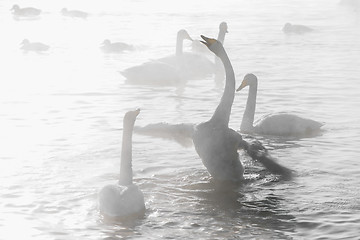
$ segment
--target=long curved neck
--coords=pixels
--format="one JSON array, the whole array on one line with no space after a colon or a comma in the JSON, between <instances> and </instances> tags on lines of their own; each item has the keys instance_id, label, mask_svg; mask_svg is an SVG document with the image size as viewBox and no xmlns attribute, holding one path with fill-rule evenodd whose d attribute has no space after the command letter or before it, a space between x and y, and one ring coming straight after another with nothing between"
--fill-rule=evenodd
<instances>
[{"instance_id":1,"label":"long curved neck","mask_svg":"<svg viewBox=\"0 0 360 240\"><path fill-rule=\"evenodd\" d=\"M221 61L218 56L215 55L215 80L219 80L223 81L223 76L224 72L223 67L221 64ZM222 29L219 30L219 31L217 40L223 44L224 44L225 37L226 31L225 31Z\"/></svg>"},{"instance_id":2,"label":"long curved neck","mask_svg":"<svg viewBox=\"0 0 360 240\"><path fill-rule=\"evenodd\" d=\"M220 29L218 35L217 40L223 44L224 44L224 42L226 31L222 30L223 29Z\"/></svg>"},{"instance_id":3,"label":"long curved neck","mask_svg":"<svg viewBox=\"0 0 360 240\"><path fill-rule=\"evenodd\" d=\"M122 145L121 157L120 172L119 184L122 185L128 185L132 184L133 179L132 166L132 135L134 126L134 122L129 123L124 120L123 132Z\"/></svg>"},{"instance_id":4,"label":"long curved neck","mask_svg":"<svg viewBox=\"0 0 360 240\"><path fill-rule=\"evenodd\" d=\"M256 107L257 87L257 82L256 80L255 84L250 85L249 88L248 97L245 111L244 112L243 117L240 128L241 131L250 131L255 127L253 126L255 111Z\"/></svg>"},{"instance_id":5,"label":"long curved neck","mask_svg":"<svg viewBox=\"0 0 360 240\"><path fill-rule=\"evenodd\" d=\"M178 57L182 55L183 51L183 40L184 40L178 33L177 37L176 46L176 56Z\"/></svg>"},{"instance_id":6,"label":"long curved neck","mask_svg":"<svg viewBox=\"0 0 360 240\"><path fill-rule=\"evenodd\" d=\"M212 117L209 121L216 121L216 123L222 124L228 126L229 121L231 112L231 108L234 100L235 90L235 77L232 65L224 49L218 53L218 57L220 58L224 65L226 77L226 81L224 91L221 100Z\"/></svg>"}]
</instances>

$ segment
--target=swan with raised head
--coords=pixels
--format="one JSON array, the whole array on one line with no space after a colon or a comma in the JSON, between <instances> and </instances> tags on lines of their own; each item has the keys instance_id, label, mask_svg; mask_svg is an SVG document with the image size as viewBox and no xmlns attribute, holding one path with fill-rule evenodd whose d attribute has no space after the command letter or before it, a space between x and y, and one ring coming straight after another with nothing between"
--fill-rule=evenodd
<instances>
[{"instance_id":1,"label":"swan with raised head","mask_svg":"<svg viewBox=\"0 0 360 240\"><path fill-rule=\"evenodd\" d=\"M126 43L120 42L112 42L108 39L105 39L102 44L101 49L102 50L106 53L120 53L126 51L130 51L134 50L134 48L133 46Z\"/></svg>"},{"instance_id":2,"label":"swan with raised head","mask_svg":"<svg viewBox=\"0 0 360 240\"><path fill-rule=\"evenodd\" d=\"M256 159L273 172L288 175L290 171L278 164L269 157L259 153L256 147L248 144L239 133L228 127L232 106L235 94L235 77L233 68L225 50L220 42L216 40L201 36L205 45L220 58L224 66L225 70L226 79L224 91L219 104L210 120L197 125L193 134L193 140L195 148L203 163L213 178L220 181L240 182L243 179L244 167L239 159L238 150L243 149L247 151L252 158Z\"/></svg>"},{"instance_id":3,"label":"swan with raised head","mask_svg":"<svg viewBox=\"0 0 360 240\"><path fill-rule=\"evenodd\" d=\"M88 17L88 13L83 11L77 10L69 10L66 8L62 8L61 13L64 16L75 18L79 18L86 19Z\"/></svg>"},{"instance_id":4,"label":"swan with raised head","mask_svg":"<svg viewBox=\"0 0 360 240\"><path fill-rule=\"evenodd\" d=\"M126 69L120 73L131 83L147 84L156 85L174 85L178 84L183 78L183 69L181 57L183 53L183 41L186 39L192 41L192 40L187 31L183 29L177 32L176 52L175 56L171 62L162 61L161 59L151 61L132 67Z\"/></svg>"},{"instance_id":5,"label":"swan with raised head","mask_svg":"<svg viewBox=\"0 0 360 240\"><path fill-rule=\"evenodd\" d=\"M287 34L291 34L293 33L298 34L302 34L313 31L313 29L309 27L302 25L297 25L289 23L286 23L282 29L283 32Z\"/></svg>"},{"instance_id":6,"label":"swan with raised head","mask_svg":"<svg viewBox=\"0 0 360 240\"><path fill-rule=\"evenodd\" d=\"M106 217L120 219L127 217L141 216L145 212L144 196L140 189L133 183L132 160L132 134L136 118L140 112L138 108L137 110L127 112L124 117L123 124L123 131L122 146L120 170L120 176L118 184L114 184L103 187L99 194L99 204L100 212Z\"/></svg>"},{"instance_id":7,"label":"swan with raised head","mask_svg":"<svg viewBox=\"0 0 360 240\"><path fill-rule=\"evenodd\" d=\"M244 167L239 159L238 150L240 148L245 148L241 135L228 127L232 105L234 100L235 90L235 78L233 69L230 61L222 45L219 41L202 36L201 36L205 45L220 58L224 65L226 76L226 81L224 91L219 104L210 120L206 122L201 123L196 126L193 136L193 140L195 148L203 163L213 178L217 180L224 181L238 182L243 180Z\"/></svg>"},{"instance_id":8,"label":"swan with raised head","mask_svg":"<svg viewBox=\"0 0 360 240\"><path fill-rule=\"evenodd\" d=\"M285 177L291 177L291 171L277 163L270 155L260 142L249 143L245 141L239 133L228 127L230 115L235 93L235 78L233 68L225 50L220 42L216 40L201 36L205 45L221 59L225 68L226 79L225 88L219 104L210 120L199 124L194 124L190 123L184 124L174 124L162 123L152 124L136 129L136 132L141 134L168 139L174 140L184 146L189 146L189 140L193 141L195 148L203 163L214 180L221 182L228 182L237 183L243 180L244 167L239 159L238 150L244 149L251 158L260 162L272 173L279 174Z\"/></svg>"},{"instance_id":9,"label":"swan with raised head","mask_svg":"<svg viewBox=\"0 0 360 240\"><path fill-rule=\"evenodd\" d=\"M42 11L39 9L32 7L30 7L20 8L19 5L15 4L10 10L11 10L13 15L19 17L36 17L40 15Z\"/></svg>"},{"instance_id":10,"label":"swan with raised head","mask_svg":"<svg viewBox=\"0 0 360 240\"><path fill-rule=\"evenodd\" d=\"M248 133L256 133L265 135L288 136L298 137L311 136L319 133L320 129L323 124L319 122L310 119L304 118L298 116L293 114L283 113L279 113L267 115L260 119L254 124L254 118L256 106L257 89L258 85L258 80L255 75L250 73L251 74L246 74L241 84L237 90L237 92L249 85L249 89L247 102L240 128L241 132Z\"/></svg>"},{"instance_id":11,"label":"swan with raised head","mask_svg":"<svg viewBox=\"0 0 360 240\"><path fill-rule=\"evenodd\" d=\"M25 51L43 52L48 51L50 47L50 46L40 42L31 42L27 39L24 39L21 43L21 47L19 48Z\"/></svg>"}]
</instances>

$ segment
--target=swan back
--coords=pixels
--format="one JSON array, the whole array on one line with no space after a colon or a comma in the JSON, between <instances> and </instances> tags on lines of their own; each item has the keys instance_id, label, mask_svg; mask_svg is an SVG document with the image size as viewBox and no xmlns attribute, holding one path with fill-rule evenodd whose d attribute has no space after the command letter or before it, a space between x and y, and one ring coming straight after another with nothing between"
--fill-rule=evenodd
<instances>
[{"instance_id":1,"label":"swan back","mask_svg":"<svg viewBox=\"0 0 360 240\"><path fill-rule=\"evenodd\" d=\"M309 27L302 25L295 25L290 23L286 23L283 28L282 31L287 34L295 33L296 34L301 34L313 31L313 29Z\"/></svg>"},{"instance_id":2,"label":"swan back","mask_svg":"<svg viewBox=\"0 0 360 240\"><path fill-rule=\"evenodd\" d=\"M117 185L113 184L114 185L108 185L103 188L102 189L99 194L99 205L100 211L105 217L113 219L117 219L121 220L123 218L134 217L143 215L145 211L144 197L141 191L137 186L133 184L126 186Z\"/></svg>"},{"instance_id":3,"label":"swan back","mask_svg":"<svg viewBox=\"0 0 360 240\"><path fill-rule=\"evenodd\" d=\"M260 134L267 135L272 135L288 137L308 137L316 135L320 132L320 128L324 125L322 123L315 121L311 119L301 117L293 114L285 113L275 113L273 114L269 114L264 116L255 122L254 126L255 132Z\"/></svg>"},{"instance_id":4,"label":"swan back","mask_svg":"<svg viewBox=\"0 0 360 240\"><path fill-rule=\"evenodd\" d=\"M182 56L183 42L184 39L192 40L186 30L182 29L177 32L176 53L175 54L155 60L152 60L136 66L128 68L120 73L131 83L139 84L156 85L175 85L182 84L181 80L186 76L186 71L185 74L182 70L182 61L180 60Z\"/></svg>"},{"instance_id":5,"label":"swan back","mask_svg":"<svg viewBox=\"0 0 360 240\"><path fill-rule=\"evenodd\" d=\"M112 43L109 39L105 39L103 42L101 47L100 47L104 52L109 53L119 53L121 52L134 50L134 47L131 45L121 42L114 42Z\"/></svg>"},{"instance_id":6,"label":"swan back","mask_svg":"<svg viewBox=\"0 0 360 240\"><path fill-rule=\"evenodd\" d=\"M65 16L76 18L83 18L83 19L87 18L88 14L88 13L78 10L68 10L67 8L63 8L61 11L62 15Z\"/></svg>"},{"instance_id":7,"label":"swan back","mask_svg":"<svg viewBox=\"0 0 360 240\"><path fill-rule=\"evenodd\" d=\"M13 15L20 17L35 17L41 14L41 10L36 8L31 7L21 8L20 9L19 5L15 4L10 10L12 11Z\"/></svg>"},{"instance_id":8,"label":"swan back","mask_svg":"<svg viewBox=\"0 0 360 240\"><path fill-rule=\"evenodd\" d=\"M166 63L158 61L150 61L137 66L132 67L124 70L120 73L131 83L134 84L140 84L157 85L161 86L166 85L175 85L180 83L180 75L176 67Z\"/></svg>"},{"instance_id":9,"label":"swan back","mask_svg":"<svg viewBox=\"0 0 360 240\"><path fill-rule=\"evenodd\" d=\"M31 42L27 39L24 39L21 43L22 46L21 47L22 50L26 51L43 52L49 50L50 46L47 45L39 42Z\"/></svg>"}]
</instances>

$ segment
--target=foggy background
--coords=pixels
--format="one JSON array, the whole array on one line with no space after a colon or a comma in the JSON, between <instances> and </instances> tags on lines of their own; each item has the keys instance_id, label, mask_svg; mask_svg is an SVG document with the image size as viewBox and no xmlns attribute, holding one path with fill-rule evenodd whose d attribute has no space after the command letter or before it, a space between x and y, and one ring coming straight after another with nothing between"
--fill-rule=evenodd
<instances>
[{"instance_id":1,"label":"foggy background","mask_svg":"<svg viewBox=\"0 0 360 240\"><path fill-rule=\"evenodd\" d=\"M322 237L328 239L357 238L360 219L359 184L360 82L360 14L359 1L322 0L190 1L130 1L18 1L0 0L0 60L2 67L0 73L0 130L1 134L0 167L0 239L158 239L162 238L183 239L314 239ZM201 35L217 38L219 23L226 21L229 26L224 45L234 68L237 88L246 73L252 72L258 76L259 82L255 120L270 112L289 112L325 123L323 135L312 138L288 138L256 136L279 162L296 172L294 179L284 182L241 155L246 169L245 176L249 181L234 192L218 192L211 183L210 177L193 147L185 148L174 142L135 134L133 138L133 158L134 180L144 194L147 209L144 218L124 223L106 223L98 212L97 195L102 186L117 181L121 150L122 120L126 111L142 108L135 125L141 126L158 122L181 123L198 123L208 120L218 104L223 91L223 81L215 81L213 75L186 81L179 85L163 86L148 84L130 84L119 72L127 68L175 53L176 35L179 29L185 29L194 40ZM247 97L247 89L236 93L229 126L235 130L239 129ZM131 44L135 50L118 53L103 52L100 48L104 39ZM14 4L24 7L34 7L43 10L38 18L14 18L10 10ZM312 27L312 32L301 34L286 34L281 30L286 22ZM24 39L49 45L50 49L44 52L23 51L20 44ZM64 7L89 13L86 19L64 16L60 12ZM191 41L184 41L184 51L191 51ZM205 52L206 57L213 61L215 56Z\"/></svg>"}]
</instances>

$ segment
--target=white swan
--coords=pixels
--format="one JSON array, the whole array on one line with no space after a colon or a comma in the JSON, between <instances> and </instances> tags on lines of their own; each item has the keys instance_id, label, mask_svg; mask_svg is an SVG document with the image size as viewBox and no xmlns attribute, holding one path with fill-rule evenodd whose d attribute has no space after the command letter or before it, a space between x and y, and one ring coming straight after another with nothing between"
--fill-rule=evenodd
<instances>
[{"instance_id":1,"label":"white swan","mask_svg":"<svg viewBox=\"0 0 360 240\"><path fill-rule=\"evenodd\" d=\"M86 19L88 17L88 13L83 11L77 10L69 10L66 8L62 8L61 12L63 16L66 16L75 18L79 18Z\"/></svg>"},{"instance_id":2,"label":"white swan","mask_svg":"<svg viewBox=\"0 0 360 240\"><path fill-rule=\"evenodd\" d=\"M262 163L270 170L277 173L288 175L290 171L275 162L265 153L259 153L259 149L265 150L261 145L250 145L242 139L241 135L228 127L228 125L235 93L235 78L233 68L225 50L220 42L216 40L201 36L204 40L204 44L221 59L225 67L226 81L224 91L219 104L210 120L196 126L193 135L193 140L195 148L203 163L211 175L216 180L223 181L238 182L243 180L244 167L239 159L238 149L245 149L251 157L258 160Z\"/></svg>"},{"instance_id":3,"label":"white swan","mask_svg":"<svg viewBox=\"0 0 360 240\"><path fill-rule=\"evenodd\" d=\"M13 15L19 17L36 17L40 15L42 11L39 9L31 7L22 8L18 7L20 6L16 4L9 10L11 10Z\"/></svg>"},{"instance_id":4,"label":"white swan","mask_svg":"<svg viewBox=\"0 0 360 240\"><path fill-rule=\"evenodd\" d=\"M133 183L132 162L132 134L136 118L140 111L139 109L127 112L124 117L123 124L123 131L122 146L121 159L119 183L115 185L108 185L103 188L102 189L99 194L99 204L100 212L106 217L118 219L129 217L139 216L143 214L145 210L145 207L143 194L139 188Z\"/></svg>"},{"instance_id":5,"label":"white swan","mask_svg":"<svg viewBox=\"0 0 360 240\"><path fill-rule=\"evenodd\" d=\"M311 136L317 133L319 133L320 129L323 124L319 122L313 120L300 117L292 114L282 113L273 114L267 115L257 121L255 125L253 125L256 105L256 101L258 81L257 77L253 74L247 74L244 78L241 84L237 90L238 91L242 89L247 86L249 86L249 90L246 108L244 112L242 122L240 128L241 132L250 133L255 133L267 135L288 136L300 137L305 136Z\"/></svg>"},{"instance_id":6,"label":"white swan","mask_svg":"<svg viewBox=\"0 0 360 240\"><path fill-rule=\"evenodd\" d=\"M19 48L25 51L43 52L48 51L50 47L50 46L40 42L31 42L27 39L24 39L21 43L22 46Z\"/></svg>"},{"instance_id":7,"label":"white swan","mask_svg":"<svg viewBox=\"0 0 360 240\"><path fill-rule=\"evenodd\" d=\"M203 163L214 180L237 183L243 180L244 169L242 164L239 159L238 150L243 148L253 160L257 160L265 166L270 172L281 175L285 177L291 177L291 171L277 163L268 153L266 149L262 146L260 142L255 142L250 144L243 140L241 135L228 127L230 115L235 93L235 78L233 69L229 59L221 43L216 40L201 36L204 40L203 43L220 58L223 63L225 68L226 79L225 88L221 100L212 117L209 121L198 124L172 124L164 123L150 124L144 127L137 128L136 132L141 134L168 139L174 140L184 146L188 146L189 140L193 140L195 148Z\"/></svg>"},{"instance_id":8,"label":"white swan","mask_svg":"<svg viewBox=\"0 0 360 240\"><path fill-rule=\"evenodd\" d=\"M313 31L313 29L309 27L302 25L295 25L290 23L286 23L282 29L283 32L287 34L291 34L293 33L298 34L302 34Z\"/></svg>"},{"instance_id":9,"label":"white swan","mask_svg":"<svg viewBox=\"0 0 360 240\"><path fill-rule=\"evenodd\" d=\"M131 83L158 85L174 85L179 84L180 80L184 78L181 72L182 67L181 65L182 61L181 58L183 47L183 40L187 39L193 41L189 35L186 30L181 30L177 32L176 53L176 57L169 63L160 59L147 62L141 65L136 66L126 69L120 73Z\"/></svg>"},{"instance_id":10,"label":"white swan","mask_svg":"<svg viewBox=\"0 0 360 240\"><path fill-rule=\"evenodd\" d=\"M105 39L102 44L101 49L102 50L107 53L120 53L126 51L130 51L134 50L134 47L131 45L121 42L111 42L110 40L106 39Z\"/></svg>"},{"instance_id":11,"label":"white swan","mask_svg":"<svg viewBox=\"0 0 360 240\"><path fill-rule=\"evenodd\" d=\"M215 64L202 54L200 54L189 52L183 52L183 45L181 39L178 34L176 49L176 54L157 59L157 61L162 62L168 64L177 68L182 79L186 79L186 80L202 78L212 74L215 72ZM186 39L193 41L190 37Z\"/></svg>"},{"instance_id":12,"label":"white swan","mask_svg":"<svg viewBox=\"0 0 360 240\"><path fill-rule=\"evenodd\" d=\"M238 182L243 180L244 167L240 161L239 156L237 151L243 143L241 135L228 127L230 115L235 93L235 78L233 69L229 59L221 43L216 40L201 36L204 40L204 44L221 59L225 67L226 81L224 91L221 100L212 117L209 121L197 125L193 135L193 140L195 148L203 163L213 178L217 180Z\"/></svg>"}]
</instances>

